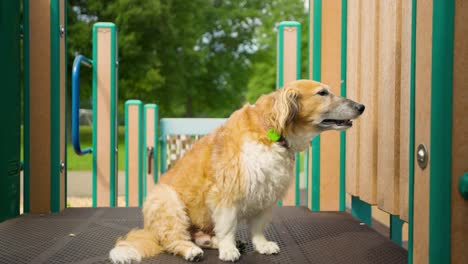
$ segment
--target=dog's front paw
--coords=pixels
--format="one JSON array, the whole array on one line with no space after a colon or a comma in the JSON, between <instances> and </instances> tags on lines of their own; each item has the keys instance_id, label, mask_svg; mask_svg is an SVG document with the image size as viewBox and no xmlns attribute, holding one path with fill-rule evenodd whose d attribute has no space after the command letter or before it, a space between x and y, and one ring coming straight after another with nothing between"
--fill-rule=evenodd
<instances>
[{"instance_id":1,"label":"dog's front paw","mask_svg":"<svg viewBox=\"0 0 468 264\"><path fill-rule=\"evenodd\" d=\"M258 253L268 255L276 254L280 252L280 249L277 243L272 241L264 241L255 243L254 244L255 249Z\"/></svg>"},{"instance_id":2,"label":"dog's front paw","mask_svg":"<svg viewBox=\"0 0 468 264\"><path fill-rule=\"evenodd\" d=\"M203 257L203 251L201 248L194 246L190 248L185 252L184 257L186 260L196 262L201 261Z\"/></svg>"},{"instance_id":3,"label":"dog's front paw","mask_svg":"<svg viewBox=\"0 0 468 264\"><path fill-rule=\"evenodd\" d=\"M238 249L233 245L231 246L223 247L219 249L219 259L223 261L235 262L236 261L240 258L240 253Z\"/></svg>"}]
</instances>

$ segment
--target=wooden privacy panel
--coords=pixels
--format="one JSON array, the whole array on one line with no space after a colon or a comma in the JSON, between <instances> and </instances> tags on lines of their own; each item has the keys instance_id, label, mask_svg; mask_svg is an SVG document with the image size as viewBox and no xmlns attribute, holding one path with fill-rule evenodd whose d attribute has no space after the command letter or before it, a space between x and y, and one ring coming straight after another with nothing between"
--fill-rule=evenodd
<instances>
[{"instance_id":1,"label":"wooden privacy panel","mask_svg":"<svg viewBox=\"0 0 468 264\"><path fill-rule=\"evenodd\" d=\"M409 154L410 112L410 94L411 72L411 61L412 11L412 1L401 1L401 44L400 46L401 52L400 86L400 106L399 143L400 147L399 152L399 214L401 219L408 222L409 206Z\"/></svg>"},{"instance_id":2,"label":"wooden privacy panel","mask_svg":"<svg viewBox=\"0 0 468 264\"><path fill-rule=\"evenodd\" d=\"M360 46L361 32L361 2L357 0L352 1L348 1L347 28L347 82L346 86L347 92L347 97L356 101L360 101L360 80L361 50ZM353 128L346 131L346 192L354 196L359 196L359 181L358 177L360 164L359 159L360 143L359 145L360 132L359 134L361 120L353 123ZM365 110L370 112L370 109Z\"/></svg>"},{"instance_id":3,"label":"wooden privacy panel","mask_svg":"<svg viewBox=\"0 0 468 264\"><path fill-rule=\"evenodd\" d=\"M360 136L360 149L358 154L360 166L358 175L359 181L359 195L360 199L370 204L376 204L377 180L376 168L377 162L377 115L378 111L377 107L378 67L378 61L379 13L379 1L369 0L363 0L361 4L361 38L360 42L361 54L361 62L360 73L361 77L359 89L361 89L360 98L360 102L366 106L367 111L365 111L358 121L360 124L360 128L359 132Z\"/></svg>"},{"instance_id":4,"label":"wooden privacy panel","mask_svg":"<svg viewBox=\"0 0 468 264\"><path fill-rule=\"evenodd\" d=\"M378 132L377 147L378 145L377 158L377 184L378 182L377 203L379 208L391 214L399 215L399 150L399 128L400 122L399 118L400 90L400 77L401 51L400 47L401 39L401 0L386 0L380 2L380 6L379 29L380 34L378 42L379 47L378 60L378 104L377 108Z\"/></svg>"},{"instance_id":5,"label":"wooden privacy panel","mask_svg":"<svg viewBox=\"0 0 468 264\"><path fill-rule=\"evenodd\" d=\"M143 144L143 106L141 101L135 100L126 101L126 136L126 154L126 206L142 206L143 188L143 149L142 151Z\"/></svg>"},{"instance_id":6,"label":"wooden privacy panel","mask_svg":"<svg viewBox=\"0 0 468 264\"><path fill-rule=\"evenodd\" d=\"M346 192L370 204L378 204L379 208L393 215L403 214L403 219L407 221L408 201L409 102L411 43L411 1L393 0L374 1L370 0L348 1L347 40L347 97L362 103L367 107L364 114L354 123L354 127L347 131L346 166Z\"/></svg>"},{"instance_id":7,"label":"wooden privacy panel","mask_svg":"<svg viewBox=\"0 0 468 264\"><path fill-rule=\"evenodd\" d=\"M468 241L468 227L467 223L468 211L468 201L464 200L458 191L458 186L460 178L465 172L468 172L468 120L467 116L468 110L468 91L467 87L468 79L467 71L468 67L468 23L468 2L464 0L455 0L454 34L453 91L453 118L452 122L453 126L452 135L452 182L451 235L451 245L452 263L468 263L468 255L466 251L466 241Z\"/></svg>"}]
</instances>

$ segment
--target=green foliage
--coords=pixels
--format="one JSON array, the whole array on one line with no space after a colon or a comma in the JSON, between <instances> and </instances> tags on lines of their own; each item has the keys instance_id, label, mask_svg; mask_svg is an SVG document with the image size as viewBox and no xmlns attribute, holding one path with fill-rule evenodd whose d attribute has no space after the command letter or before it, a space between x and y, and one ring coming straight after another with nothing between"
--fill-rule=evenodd
<instances>
[{"instance_id":1,"label":"green foliage","mask_svg":"<svg viewBox=\"0 0 468 264\"><path fill-rule=\"evenodd\" d=\"M252 101L260 94L273 90L275 86L276 23L283 20L296 20L304 24L307 20L303 0L274 0L270 1L258 0L123 0L70 0L68 16L68 52L70 68L76 51L90 57L92 44L92 24L98 21L113 22L118 26L119 58L119 110L122 114L124 101L130 99L139 99L147 103L158 103L162 117L167 116L226 117L247 100ZM83 70L82 85L82 98L89 98L91 94L91 71ZM83 103L90 107L90 103L83 99Z\"/></svg>"}]
</instances>

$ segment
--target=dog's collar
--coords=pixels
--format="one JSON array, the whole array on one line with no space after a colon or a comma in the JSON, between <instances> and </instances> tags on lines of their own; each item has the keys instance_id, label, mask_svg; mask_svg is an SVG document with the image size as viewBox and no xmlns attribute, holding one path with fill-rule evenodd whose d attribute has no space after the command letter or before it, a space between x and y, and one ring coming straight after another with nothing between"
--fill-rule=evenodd
<instances>
[{"instance_id":1,"label":"dog's collar","mask_svg":"<svg viewBox=\"0 0 468 264\"><path fill-rule=\"evenodd\" d=\"M270 141L275 142L282 146L286 148L289 148L289 144L285 138L281 135L276 132L273 128L269 128L267 132L267 137L268 137Z\"/></svg>"}]
</instances>

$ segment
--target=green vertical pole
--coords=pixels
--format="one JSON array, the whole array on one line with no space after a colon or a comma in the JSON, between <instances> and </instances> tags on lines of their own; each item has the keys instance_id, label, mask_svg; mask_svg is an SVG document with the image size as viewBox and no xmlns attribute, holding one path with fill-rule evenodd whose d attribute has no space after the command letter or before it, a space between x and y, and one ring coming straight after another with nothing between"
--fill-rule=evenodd
<instances>
[{"instance_id":1,"label":"green vertical pole","mask_svg":"<svg viewBox=\"0 0 468 264\"><path fill-rule=\"evenodd\" d=\"M371 205L361 200L357 197L356 196L352 196L351 206L352 208L352 215L369 226L373 225L372 224L372 220Z\"/></svg>"},{"instance_id":2,"label":"green vertical pole","mask_svg":"<svg viewBox=\"0 0 468 264\"><path fill-rule=\"evenodd\" d=\"M411 46L410 77L410 119L409 130L410 128L409 137L409 182L408 199L409 203L408 214L408 263L411 264L413 263L413 228L414 192L414 139L415 135L414 131L415 125L415 77L416 43L416 24L417 4L417 0L412 0L412 8L411 31Z\"/></svg>"},{"instance_id":3,"label":"green vertical pole","mask_svg":"<svg viewBox=\"0 0 468 264\"><path fill-rule=\"evenodd\" d=\"M128 207L129 201L129 188L128 190L129 182L129 145L129 107L132 105L136 105L138 108L138 141L138 176L138 205L142 207L143 203L144 169L143 171L144 163L144 156L145 150L143 137L144 139L143 124L144 123L143 116L143 103L139 100L128 100L125 104L125 157L126 171L125 175L126 187L126 203Z\"/></svg>"},{"instance_id":4,"label":"green vertical pole","mask_svg":"<svg viewBox=\"0 0 468 264\"><path fill-rule=\"evenodd\" d=\"M347 59L347 0L342 0L341 40L341 96L346 97L346 77L347 65L346 67ZM346 185L346 179L345 175L346 171L346 132L341 130L340 135L340 183L339 190L340 194L339 203L339 211L345 211L346 207L346 193L345 189Z\"/></svg>"},{"instance_id":5,"label":"green vertical pole","mask_svg":"<svg viewBox=\"0 0 468 264\"><path fill-rule=\"evenodd\" d=\"M451 241L451 195L452 135L452 120L453 66L454 22L454 0L434 0L433 5L432 64L431 97L431 123L430 144L431 148L430 155L430 195L429 224L429 263L450 263Z\"/></svg>"},{"instance_id":6,"label":"green vertical pole","mask_svg":"<svg viewBox=\"0 0 468 264\"><path fill-rule=\"evenodd\" d=\"M30 38L29 31L30 33L29 18L29 0L23 0L23 78L23 99L24 97L23 104L23 146L24 163L23 178L23 209L24 213L30 213L30 155L29 157L30 149L30 93L29 89L30 83L30 59L29 61L30 53ZM4 50L2 47L0 50ZM1 17L6 17L2 15Z\"/></svg>"},{"instance_id":7,"label":"green vertical pole","mask_svg":"<svg viewBox=\"0 0 468 264\"><path fill-rule=\"evenodd\" d=\"M276 87L277 89L281 88L284 84L284 35L283 31L284 27L295 27L296 29L297 46L296 47L296 79L301 79L301 24L297 22L293 21L283 21L278 26L278 41L277 45L278 50L277 55L277 80ZM300 205L300 160L299 162L300 155L296 152L295 173L295 205ZM278 205L282 205L281 200Z\"/></svg>"},{"instance_id":8,"label":"green vertical pole","mask_svg":"<svg viewBox=\"0 0 468 264\"><path fill-rule=\"evenodd\" d=\"M60 115L60 59L62 55L60 53L60 5L59 0L50 0L50 30L51 76L51 107L50 105L51 113L51 127L50 131L51 153L50 163L51 173L51 196L50 207L52 212L60 212L60 145L61 145L60 138L60 126L66 124L61 124Z\"/></svg>"},{"instance_id":9,"label":"green vertical pole","mask_svg":"<svg viewBox=\"0 0 468 264\"><path fill-rule=\"evenodd\" d=\"M321 23L322 9L322 0L313 0L313 11L314 9L313 18L313 32L312 32L314 41L313 50L313 68L312 79L316 81L321 81L321 33L322 27ZM320 211L320 137L318 134L312 141L312 198L312 211Z\"/></svg>"},{"instance_id":10,"label":"green vertical pole","mask_svg":"<svg viewBox=\"0 0 468 264\"><path fill-rule=\"evenodd\" d=\"M390 215L390 239L397 244L401 246L402 244L402 230L403 224L404 222L396 215Z\"/></svg>"},{"instance_id":11,"label":"green vertical pole","mask_svg":"<svg viewBox=\"0 0 468 264\"><path fill-rule=\"evenodd\" d=\"M158 144L157 140L158 126L158 108L156 104L145 104L143 113L144 119L143 117L144 122L143 127L143 149L144 153L143 158L143 178L144 176L143 183L143 196L146 197L147 193L147 180L145 175L148 170L148 158L149 152L148 154L147 133L146 135L147 127L147 122L148 118L147 113L147 109L153 109L154 113L154 118L153 122L154 122L153 130L155 134L154 139L154 145L152 151L152 155L153 159L151 164L153 175L153 180L156 184L158 175L157 158L157 154L156 156Z\"/></svg>"},{"instance_id":12,"label":"green vertical pole","mask_svg":"<svg viewBox=\"0 0 468 264\"><path fill-rule=\"evenodd\" d=\"M0 57L3 61L0 65L0 79L4 88L2 94L3 100L0 106L1 111L0 120L2 127L0 131L0 170L0 222L19 215L20 191L20 107L20 1L0 1Z\"/></svg>"},{"instance_id":13,"label":"green vertical pole","mask_svg":"<svg viewBox=\"0 0 468 264\"><path fill-rule=\"evenodd\" d=\"M97 206L97 160L96 153L98 153L97 146L97 132L99 128L97 121L97 115L99 107L97 103L97 82L98 74L97 70L98 60L97 48L98 48L97 34L99 28L105 28L109 30L111 35L110 60L111 83L110 92L110 114L109 118L110 122L110 146L109 153L111 153L109 165L110 171L110 186L109 197L110 207L115 207L117 202L117 182L116 180L118 167L117 166L117 128L118 124L117 119L118 84L117 79L118 72L117 65L118 56L117 31L116 24L104 22L100 22L93 25L93 172L92 176L93 180L93 207Z\"/></svg>"},{"instance_id":14,"label":"green vertical pole","mask_svg":"<svg viewBox=\"0 0 468 264\"><path fill-rule=\"evenodd\" d=\"M154 119L155 125L155 129L154 127L155 132L154 145L155 143L154 150L154 183L156 183L158 182L159 172L159 165L158 167L159 161L159 110L158 105L155 104L155 121Z\"/></svg>"}]
</instances>

